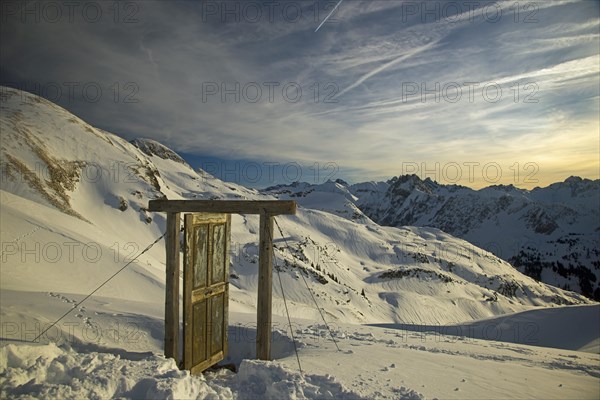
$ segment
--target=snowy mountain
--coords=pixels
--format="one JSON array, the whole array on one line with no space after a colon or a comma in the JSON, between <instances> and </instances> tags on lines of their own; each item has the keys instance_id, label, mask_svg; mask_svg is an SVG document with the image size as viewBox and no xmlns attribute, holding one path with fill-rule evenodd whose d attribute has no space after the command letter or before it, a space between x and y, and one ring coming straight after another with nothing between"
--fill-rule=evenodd
<instances>
[{"instance_id":1,"label":"snowy mountain","mask_svg":"<svg viewBox=\"0 0 600 400\"><path fill-rule=\"evenodd\" d=\"M83 362L82 352L107 352L140 359L147 349L162 350L164 295L164 248L161 241L106 283L82 306L77 304L165 231L165 215L146 211L149 199L255 199L292 198L300 204L297 215L277 218L286 242L276 228L276 268L283 284L274 286L273 312L275 322L285 316L282 288L292 315L302 327L297 334L309 349L311 339L321 335L320 317L312 299L311 291L328 321L338 325L337 338L351 343L369 341L383 353L394 343L391 332L378 338L348 324L454 325L560 305L587 305L593 303L581 295L535 281L491 253L435 228L379 226L374 220L392 224L391 214L362 202L381 197L395 203L390 194L405 193L391 182L385 192L383 183L349 187L343 182L329 182L314 188L303 184L270 188L265 193L221 181L202 171L195 171L173 151L151 139L137 139L131 143L111 133L93 127L55 104L30 94L3 87L4 98L0 105L2 181L0 186L2 259L0 290L3 339L32 340L39 331L73 307L77 307L41 342L69 343L69 348L44 347L44 361L34 362L35 350L19 346L1 349L0 373L7 387L21 388L22 380L49 369L54 359L70 364ZM234 215L232 221L230 296L230 330L255 317L258 280L258 217ZM224 388L217 374L212 390L227 392L256 381L254 374L276 374L293 381L288 372L246 362L246 372ZM185 385L178 395L188 397L202 385L191 383L164 359L147 357L148 367L165 371L163 378ZM302 390L323 397L318 387L352 398L352 394L326 376L303 376ZM165 396L158 386L146 389L124 383L121 388L105 387L105 396ZM414 202L435 192L426 180L410 193ZM104 357L108 365L135 370L140 384L147 373L117 359ZM381 388L390 397L423 398L404 388L398 392ZM229 355L232 362L252 356L243 348ZM570 351L593 347L593 338L588 337ZM282 339L282 352L288 355L289 343ZM277 335L287 339L286 330L276 327ZM569 197L561 186L556 195ZM375 392L356 390L370 398ZM584 228L589 223L572 216ZM404 352L417 350L400 344ZM57 377L53 385L68 380ZM104 334L90 336L100 328Z\"/></svg>"},{"instance_id":2,"label":"snowy mountain","mask_svg":"<svg viewBox=\"0 0 600 400\"><path fill-rule=\"evenodd\" d=\"M304 182L294 182L289 185L282 184L266 188L260 192L271 195L281 200L294 200L300 205L304 207L328 212L356 222L363 223L371 222L369 218L355 205L358 199L350 191L347 183L341 180L331 181L330 180L322 184L315 185Z\"/></svg>"},{"instance_id":3,"label":"snowy mountain","mask_svg":"<svg viewBox=\"0 0 600 400\"><path fill-rule=\"evenodd\" d=\"M294 199L308 207L321 209L355 221L373 220L380 225L397 227L408 226L434 227L470 242L509 262L521 272L539 281L581 293L590 298L600 301L600 181L572 177L544 188L525 190L511 186L492 186L479 190L456 185L441 185L428 178L423 180L414 174L393 178L386 182L368 182L349 185L342 181L314 185L300 182L268 188L263 191L282 199Z\"/></svg>"},{"instance_id":4,"label":"snowy mountain","mask_svg":"<svg viewBox=\"0 0 600 400\"><path fill-rule=\"evenodd\" d=\"M492 186L479 190L453 185L441 185L429 179L422 180L415 175L396 177L385 183L352 185L349 189L358 199L355 204L368 216L382 225L393 226L413 225L434 227L475 244L508 261L522 272L538 280L557 286L576 291L596 300L600 299L600 180L594 181L573 177L547 187L530 190L519 189L513 186Z\"/></svg>"}]
</instances>

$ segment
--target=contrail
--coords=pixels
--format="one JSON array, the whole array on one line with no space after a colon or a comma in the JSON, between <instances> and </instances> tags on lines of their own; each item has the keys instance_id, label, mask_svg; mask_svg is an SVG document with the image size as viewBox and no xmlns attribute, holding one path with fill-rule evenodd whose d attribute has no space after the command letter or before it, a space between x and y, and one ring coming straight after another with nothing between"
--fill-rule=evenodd
<instances>
[{"instance_id":1,"label":"contrail","mask_svg":"<svg viewBox=\"0 0 600 400\"><path fill-rule=\"evenodd\" d=\"M321 27L331 16L342 2L344 0L340 0L337 4L327 16L319 25L316 29L315 32L317 32Z\"/></svg>"},{"instance_id":2,"label":"contrail","mask_svg":"<svg viewBox=\"0 0 600 400\"><path fill-rule=\"evenodd\" d=\"M355 82L343 90L334 97L336 98L355 88L371 77L376 75L393 65L405 60L434 46L437 42L431 42L427 44L410 52L408 52L380 66L365 74L361 77Z\"/></svg>"}]
</instances>

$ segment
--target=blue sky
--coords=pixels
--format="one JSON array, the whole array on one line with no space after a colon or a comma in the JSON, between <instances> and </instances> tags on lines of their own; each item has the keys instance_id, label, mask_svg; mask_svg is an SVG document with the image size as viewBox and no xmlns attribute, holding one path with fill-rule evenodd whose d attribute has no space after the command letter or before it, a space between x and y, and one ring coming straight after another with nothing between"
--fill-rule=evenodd
<instances>
[{"instance_id":1,"label":"blue sky","mask_svg":"<svg viewBox=\"0 0 600 400\"><path fill-rule=\"evenodd\" d=\"M85 2L69 9L60 2L53 8L40 3L2 2L0 79L3 84L46 96L94 125L131 139L139 136L155 139L182 153L196 167L221 165L221 177L254 186L290 182L299 167L303 181L341 178L352 182L384 179L410 171L443 182L478 187L500 183L533 188L575 175L599 179L600 3L596 1L490 2L351 1L343 0L327 21L323 22L339 1L218 2L200 1ZM260 180L254 182L258 165Z\"/></svg>"}]
</instances>

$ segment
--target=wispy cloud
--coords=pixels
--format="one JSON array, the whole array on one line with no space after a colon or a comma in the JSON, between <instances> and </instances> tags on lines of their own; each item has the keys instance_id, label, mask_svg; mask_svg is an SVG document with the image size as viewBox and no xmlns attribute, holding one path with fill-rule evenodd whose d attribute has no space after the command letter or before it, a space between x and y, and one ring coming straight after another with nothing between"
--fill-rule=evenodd
<instances>
[{"instance_id":1,"label":"wispy cloud","mask_svg":"<svg viewBox=\"0 0 600 400\"><path fill-rule=\"evenodd\" d=\"M17 18L1 24L2 82L16 84L33 91L35 83L97 82L105 95L95 104L84 99L79 90L72 101L64 96L57 101L93 124L131 138L138 136L153 137L182 152L229 158L289 162L334 162L341 166L340 174L350 179L371 179L399 174L404 162L502 162L505 166L537 159L549 180L572 172L596 177L599 169L590 152L583 163L572 163L576 153L597 147L599 80L599 4L589 1L535 2L535 23L524 23L525 11L515 14L515 2L483 2L472 12L462 8L454 15L440 15L427 17L406 7L406 2L372 1L333 2L315 13L313 2L299 3L301 17L281 14L284 4L274 9L271 21L268 8L261 8L262 20L250 22L251 14L242 12L245 2L226 2L233 14L224 19L221 10L209 15L199 2L176 1L172 2L140 2L136 24L115 23L109 18L92 25L81 20L53 23L23 23ZM501 20L491 21L482 11L497 4L504 10ZM482 88L491 82L502 89L501 98L494 102ZM457 85L461 86L462 98L452 101ZM137 90L125 89L126 83L134 83ZM467 83L477 83L470 94ZM122 101L129 95L138 102ZM548 161L549 154L561 162ZM525 102L527 95L538 102ZM301 98L293 98L300 87ZM262 92L256 102L257 86Z\"/></svg>"}]
</instances>

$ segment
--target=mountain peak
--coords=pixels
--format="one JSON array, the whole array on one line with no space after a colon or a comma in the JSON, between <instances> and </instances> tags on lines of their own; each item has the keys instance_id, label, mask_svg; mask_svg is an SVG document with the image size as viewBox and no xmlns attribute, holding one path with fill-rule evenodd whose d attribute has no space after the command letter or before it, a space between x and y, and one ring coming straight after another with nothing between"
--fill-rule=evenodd
<instances>
[{"instance_id":1,"label":"mountain peak","mask_svg":"<svg viewBox=\"0 0 600 400\"><path fill-rule=\"evenodd\" d=\"M402 175L393 178L386 182L390 185L390 189L395 192L400 191L404 193L408 193L413 191L415 189L425 193L430 193L439 185L434 181L429 178L429 177L423 180L418 176L414 174L409 175Z\"/></svg>"},{"instance_id":2,"label":"mountain peak","mask_svg":"<svg viewBox=\"0 0 600 400\"><path fill-rule=\"evenodd\" d=\"M564 182L565 183L579 183L583 181L584 180L580 177L576 176L571 176L567 178L566 178Z\"/></svg>"},{"instance_id":3,"label":"mountain peak","mask_svg":"<svg viewBox=\"0 0 600 400\"><path fill-rule=\"evenodd\" d=\"M479 190L483 192L490 191L498 191L503 192L509 194L517 194L520 192L526 192L526 190L517 188L517 187L512 184L505 185L503 184L497 184L499 185L494 185L488 186L482 189Z\"/></svg>"},{"instance_id":4,"label":"mountain peak","mask_svg":"<svg viewBox=\"0 0 600 400\"><path fill-rule=\"evenodd\" d=\"M406 175L400 175L396 177L392 177L391 179L386 182L390 184L391 185L398 184L402 184L407 182L412 183L418 183L423 181L415 174L408 174Z\"/></svg>"},{"instance_id":5,"label":"mountain peak","mask_svg":"<svg viewBox=\"0 0 600 400\"><path fill-rule=\"evenodd\" d=\"M171 160L183 164L187 164L184 159L175 152L169 148L158 142L154 140L145 138L137 138L131 141L131 143L143 152L149 156L157 156L163 159Z\"/></svg>"}]
</instances>

